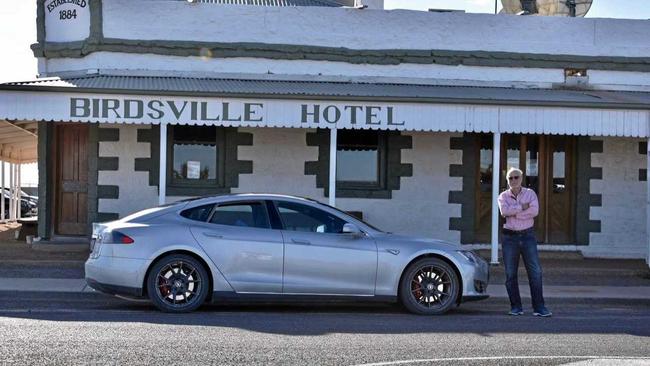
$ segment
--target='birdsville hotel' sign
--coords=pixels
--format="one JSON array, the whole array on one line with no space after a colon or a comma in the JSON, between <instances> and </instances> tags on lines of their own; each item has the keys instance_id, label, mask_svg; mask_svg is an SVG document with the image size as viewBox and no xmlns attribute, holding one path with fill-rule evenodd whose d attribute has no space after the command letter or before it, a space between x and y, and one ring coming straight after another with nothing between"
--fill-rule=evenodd
<instances>
[{"instance_id":1,"label":"'birdsville hotel' sign","mask_svg":"<svg viewBox=\"0 0 650 366\"><path fill-rule=\"evenodd\" d=\"M5 114L8 119L106 123L210 125L238 127L268 127L362 129L417 131L461 131L471 129L488 131L498 124L499 116L513 114L513 118L520 117L517 110L504 109L498 106L478 106L458 104L391 102L355 100L250 98L136 95L124 94L20 91L12 93L0 93L0 105L5 107Z\"/></svg>"},{"instance_id":2,"label":"'birdsville hotel' sign","mask_svg":"<svg viewBox=\"0 0 650 366\"><path fill-rule=\"evenodd\" d=\"M144 100L140 99L92 98L80 97L82 98L70 98L70 117L73 121L78 118L96 120L124 120L139 121L145 119L156 124L160 121L185 124L238 124L243 123L247 125L258 123L265 126L273 118L288 118L293 121L299 121L301 125L312 125L325 127L321 125L337 125L341 124L365 128L399 126L404 126L406 122L395 118L395 106L354 104L304 103L297 102L290 108L282 109L274 108L274 102L244 102L156 99ZM274 116L272 112L281 112Z\"/></svg>"}]
</instances>

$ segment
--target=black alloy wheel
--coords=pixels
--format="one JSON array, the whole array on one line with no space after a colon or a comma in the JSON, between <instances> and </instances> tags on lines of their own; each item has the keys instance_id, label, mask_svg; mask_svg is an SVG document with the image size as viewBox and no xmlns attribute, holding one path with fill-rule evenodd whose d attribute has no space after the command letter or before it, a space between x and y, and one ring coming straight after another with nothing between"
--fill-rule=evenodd
<instances>
[{"instance_id":1,"label":"black alloy wheel","mask_svg":"<svg viewBox=\"0 0 650 366\"><path fill-rule=\"evenodd\" d=\"M408 267L404 273L400 282L400 298L403 305L412 313L423 315L437 315L444 314L455 305L460 289L460 282L456 273L450 265L441 259L435 258L424 258L417 261Z\"/></svg>"},{"instance_id":2,"label":"black alloy wheel","mask_svg":"<svg viewBox=\"0 0 650 366\"><path fill-rule=\"evenodd\" d=\"M176 254L165 257L157 262L151 267L147 279L147 286L148 296L155 306L162 311L178 313L190 312L196 309L203 304L208 294L210 283L207 272L203 265L198 261L192 257L187 255Z\"/></svg>"}]
</instances>

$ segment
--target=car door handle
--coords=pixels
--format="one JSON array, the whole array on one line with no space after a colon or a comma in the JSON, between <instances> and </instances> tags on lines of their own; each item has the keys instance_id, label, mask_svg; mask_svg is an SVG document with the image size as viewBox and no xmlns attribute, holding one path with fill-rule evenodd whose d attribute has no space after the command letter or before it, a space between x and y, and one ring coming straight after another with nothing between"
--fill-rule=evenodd
<instances>
[{"instance_id":1,"label":"car door handle","mask_svg":"<svg viewBox=\"0 0 650 366\"><path fill-rule=\"evenodd\" d=\"M203 235L209 237L215 238L219 238L219 239L223 238L223 235L217 233L209 232L203 232Z\"/></svg>"},{"instance_id":2,"label":"car door handle","mask_svg":"<svg viewBox=\"0 0 650 366\"><path fill-rule=\"evenodd\" d=\"M299 239L291 239L294 244L305 245L311 245L311 242L307 240Z\"/></svg>"}]
</instances>

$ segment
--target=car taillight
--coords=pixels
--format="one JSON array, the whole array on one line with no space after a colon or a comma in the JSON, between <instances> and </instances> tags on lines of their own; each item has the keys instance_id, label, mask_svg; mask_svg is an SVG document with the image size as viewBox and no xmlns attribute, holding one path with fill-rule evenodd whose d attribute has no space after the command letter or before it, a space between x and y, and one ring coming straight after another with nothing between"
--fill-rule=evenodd
<instances>
[{"instance_id":1,"label":"car taillight","mask_svg":"<svg viewBox=\"0 0 650 366\"><path fill-rule=\"evenodd\" d=\"M134 243L134 240L130 237L122 233L113 230L112 234L112 238L111 242L117 244L130 244Z\"/></svg>"}]
</instances>

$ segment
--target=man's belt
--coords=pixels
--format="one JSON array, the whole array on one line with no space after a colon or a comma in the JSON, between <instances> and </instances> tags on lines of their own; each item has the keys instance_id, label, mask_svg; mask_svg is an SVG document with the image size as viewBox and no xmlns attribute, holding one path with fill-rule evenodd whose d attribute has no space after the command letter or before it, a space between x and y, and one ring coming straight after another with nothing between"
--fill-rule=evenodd
<instances>
[{"instance_id":1,"label":"man's belt","mask_svg":"<svg viewBox=\"0 0 650 366\"><path fill-rule=\"evenodd\" d=\"M501 232L505 235L523 235L528 234L534 232L534 228L532 227L527 229L521 230L512 230L503 228Z\"/></svg>"}]
</instances>

